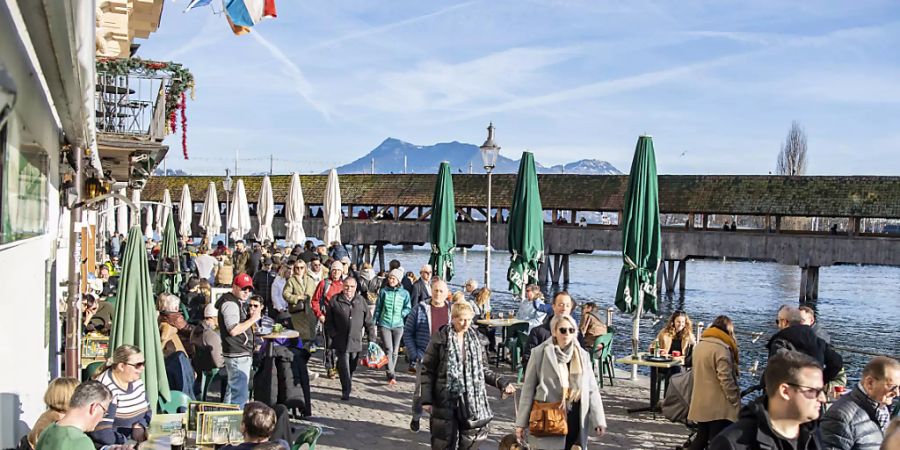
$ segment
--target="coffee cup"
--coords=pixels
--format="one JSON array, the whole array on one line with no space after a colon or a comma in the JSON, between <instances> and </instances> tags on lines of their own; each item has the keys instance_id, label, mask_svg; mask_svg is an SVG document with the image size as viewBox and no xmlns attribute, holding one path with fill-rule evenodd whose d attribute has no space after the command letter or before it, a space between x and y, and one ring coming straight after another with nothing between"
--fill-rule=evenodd
<instances>
[{"instance_id":1,"label":"coffee cup","mask_svg":"<svg viewBox=\"0 0 900 450\"><path fill-rule=\"evenodd\" d=\"M672 351L671 354L672 357L679 357L681 356L681 352L679 351Z\"/></svg>"}]
</instances>

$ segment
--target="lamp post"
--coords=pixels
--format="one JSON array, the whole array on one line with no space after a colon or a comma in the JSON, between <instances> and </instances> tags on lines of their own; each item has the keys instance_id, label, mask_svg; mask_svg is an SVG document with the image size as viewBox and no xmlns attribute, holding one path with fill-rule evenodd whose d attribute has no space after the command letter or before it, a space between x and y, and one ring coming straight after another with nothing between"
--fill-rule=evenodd
<instances>
[{"instance_id":1,"label":"lamp post","mask_svg":"<svg viewBox=\"0 0 900 450\"><path fill-rule=\"evenodd\" d=\"M495 167L501 146L496 145L493 139L494 129L492 121L487 129L488 133L487 140L480 147L483 164L487 174L488 187L487 194L487 214L486 243L486 250L484 274L484 284L487 289L490 289L490 280L491 242L491 222L492 218L491 209L491 192L492 172Z\"/></svg>"},{"instance_id":2,"label":"lamp post","mask_svg":"<svg viewBox=\"0 0 900 450\"><path fill-rule=\"evenodd\" d=\"M226 193L226 216L225 220L226 242L226 248L230 248L230 237L228 228L228 224L230 213L230 193L232 186L232 179L230 176L230 171L226 167L226 176L223 182L223 186Z\"/></svg>"}]
</instances>

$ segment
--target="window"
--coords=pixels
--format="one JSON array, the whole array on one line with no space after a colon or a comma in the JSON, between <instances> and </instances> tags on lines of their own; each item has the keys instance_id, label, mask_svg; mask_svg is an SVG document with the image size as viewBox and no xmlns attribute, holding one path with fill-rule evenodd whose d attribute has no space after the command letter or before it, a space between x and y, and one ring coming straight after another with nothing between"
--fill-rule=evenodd
<instances>
[{"instance_id":1,"label":"window","mask_svg":"<svg viewBox=\"0 0 900 450\"><path fill-rule=\"evenodd\" d=\"M48 158L41 148L31 146L19 148L10 145L7 126L0 130L0 183L0 244L7 243L40 235L47 232L48 220Z\"/></svg>"}]
</instances>

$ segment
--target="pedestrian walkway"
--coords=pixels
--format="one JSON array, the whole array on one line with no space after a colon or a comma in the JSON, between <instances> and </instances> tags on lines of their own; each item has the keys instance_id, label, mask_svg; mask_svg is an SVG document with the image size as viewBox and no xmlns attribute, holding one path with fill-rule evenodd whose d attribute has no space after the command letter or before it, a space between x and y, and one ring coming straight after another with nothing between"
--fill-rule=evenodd
<instances>
[{"instance_id":1,"label":"pedestrian walkway","mask_svg":"<svg viewBox=\"0 0 900 450\"><path fill-rule=\"evenodd\" d=\"M414 375L398 372L398 384L392 388L387 386L383 372L360 367L355 374L352 398L348 401L340 401L340 380L325 379L320 354L316 354L311 362L310 372L318 373L320 377L312 383L314 418L308 422L321 425L325 430L315 449L364 449L368 450L391 449L430 449L428 416L423 417L420 430L417 434L409 430ZM626 408L646 405L649 398L649 380L645 377L635 382L626 379L626 372L620 372L615 387L607 386L601 390L609 427L607 435L600 439L592 439L590 448L647 449L672 448L684 442L688 433L684 426L671 423L658 414L655 420L650 413L628 415ZM514 432L514 407L512 398L500 401L498 389L487 387L495 417L491 424L491 434L480 448L495 450L503 436ZM400 362L398 369L406 367L405 363Z\"/></svg>"}]
</instances>

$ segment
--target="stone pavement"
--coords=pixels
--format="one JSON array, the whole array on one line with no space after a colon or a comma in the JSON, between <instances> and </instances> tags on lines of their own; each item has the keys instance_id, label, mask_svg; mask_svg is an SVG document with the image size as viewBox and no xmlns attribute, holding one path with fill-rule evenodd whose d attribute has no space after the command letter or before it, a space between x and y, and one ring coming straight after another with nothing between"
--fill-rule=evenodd
<instances>
[{"instance_id":1,"label":"stone pavement","mask_svg":"<svg viewBox=\"0 0 900 450\"><path fill-rule=\"evenodd\" d=\"M321 425L325 430L315 449L430 449L427 415L422 419L420 432L416 433L409 430L414 376L406 373L407 366L401 355L398 365L398 385L391 387L387 385L384 373L359 366L354 377L351 401L340 401L340 381L325 378L321 358L322 352L317 352L311 361L310 372L320 374L312 384L313 406L313 419L298 424L313 423ZM673 448L686 440L687 432L684 426L670 422L660 415L655 419L648 413L629 415L625 408L647 405L649 397L649 381L645 377L635 382L626 379L626 372L617 373L616 387L607 386L601 390L608 424L607 436L591 439L590 448L643 449ZM512 398L500 401L498 389L487 387L494 416L489 437L482 445L482 449L497 449L499 441L504 435L513 433L514 407Z\"/></svg>"}]
</instances>

